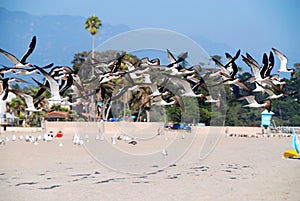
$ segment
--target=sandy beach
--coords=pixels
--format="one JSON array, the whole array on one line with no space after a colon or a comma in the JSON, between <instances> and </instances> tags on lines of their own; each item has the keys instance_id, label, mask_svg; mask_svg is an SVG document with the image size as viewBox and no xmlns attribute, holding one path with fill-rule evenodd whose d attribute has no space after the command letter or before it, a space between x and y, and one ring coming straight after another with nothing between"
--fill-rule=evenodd
<instances>
[{"instance_id":1,"label":"sandy beach","mask_svg":"<svg viewBox=\"0 0 300 201\"><path fill-rule=\"evenodd\" d=\"M123 200L225 200L299 200L300 170L300 160L282 159L282 153L286 150L291 149L291 137L227 137L223 131L209 142L209 127L198 128L195 132L165 131L154 137L144 141L137 139L137 145L128 144L129 141L117 140L113 145L111 140L115 131L104 135L104 139L102 140L90 133L82 135L83 145L76 145L72 142L73 132L66 129L63 138L56 138L50 142L40 141L36 144L17 139L13 141L12 136L28 135L39 136L41 132L32 132L1 131L1 139L10 138L4 145L0 145L0 156L1 160L0 171L1 190L0 195L1 200ZM248 129L236 128L230 128L229 132L233 133L242 132L255 133L259 128ZM205 155L201 155L206 144L212 145ZM113 150L118 150L119 157ZM57 127L49 128L63 129Z\"/></svg>"}]
</instances>

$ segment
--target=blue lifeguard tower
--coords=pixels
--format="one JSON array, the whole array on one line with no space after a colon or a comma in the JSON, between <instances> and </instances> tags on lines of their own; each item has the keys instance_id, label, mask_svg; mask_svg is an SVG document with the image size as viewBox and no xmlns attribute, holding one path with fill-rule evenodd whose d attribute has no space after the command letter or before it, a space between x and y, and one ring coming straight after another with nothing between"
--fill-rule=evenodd
<instances>
[{"instance_id":1,"label":"blue lifeguard tower","mask_svg":"<svg viewBox=\"0 0 300 201\"><path fill-rule=\"evenodd\" d=\"M270 113L268 110L264 110L261 114L261 124L266 130L270 125L272 117L274 114L271 110Z\"/></svg>"}]
</instances>

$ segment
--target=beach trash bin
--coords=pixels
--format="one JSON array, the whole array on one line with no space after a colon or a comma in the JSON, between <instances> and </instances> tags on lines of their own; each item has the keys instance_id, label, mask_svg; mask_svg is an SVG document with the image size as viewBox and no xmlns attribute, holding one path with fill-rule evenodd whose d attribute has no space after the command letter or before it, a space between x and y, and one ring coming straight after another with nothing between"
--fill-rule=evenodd
<instances>
[{"instance_id":1,"label":"beach trash bin","mask_svg":"<svg viewBox=\"0 0 300 201\"><path fill-rule=\"evenodd\" d=\"M64 136L63 135L62 131L58 131L56 135L56 138L60 138Z\"/></svg>"},{"instance_id":2,"label":"beach trash bin","mask_svg":"<svg viewBox=\"0 0 300 201\"><path fill-rule=\"evenodd\" d=\"M264 128L268 128L269 124L270 125L272 117L274 114L271 110L270 113L268 110L264 110L261 114L261 124Z\"/></svg>"}]
</instances>

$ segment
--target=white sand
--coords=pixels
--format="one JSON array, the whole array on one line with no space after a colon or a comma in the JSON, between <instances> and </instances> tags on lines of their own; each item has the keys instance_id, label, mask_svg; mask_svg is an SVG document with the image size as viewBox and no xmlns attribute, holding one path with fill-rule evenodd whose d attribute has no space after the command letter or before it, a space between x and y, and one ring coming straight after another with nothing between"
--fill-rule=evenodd
<instances>
[{"instance_id":1,"label":"white sand","mask_svg":"<svg viewBox=\"0 0 300 201\"><path fill-rule=\"evenodd\" d=\"M119 200L228 200L299 200L300 170L300 160L281 159L283 151L291 149L291 138L254 138L226 137L223 133L215 148L210 152L205 159L199 160L207 134L206 128L200 128L195 138L191 138L193 134L187 134L183 140L181 134L174 132L167 132L148 141L138 141L137 145L130 145L122 141L117 141L116 145L110 145L130 155L138 154L146 158L153 153L158 153L150 159L154 161L141 161L141 166L129 157L122 161L122 167L116 167L120 164L112 162L112 168L134 172L132 165L135 164L138 172L146 165L148 169L142 174L135 175L117 172L103 166L89 154L84 146L75 145L71 142L73 135L67 134L61 139L54 139L51 143L41 142L36 145L23 141L11 141L12 134L20 135L20 133L12 132L1 133L1 138L9 137L10 141L4 145L0 145L0 179L1 183L0 200ZM89 142L85 143L88 150L96 149L93 143L99 143L99 150L105 153L105 157L114 159L115 157L108 147L105 151L101 147L102 140L95 142L94 136L89 135ZM172 144L177 143L175 147L186 146L192 141L192 146L188 149L186 154L177 161L169 160L177 152L172 149ZM165 148L169 155L165 156L159 153ZM256 133L256 130L247 129L242 132ZM112 134L104 136L110 141ZM162 169L163 165L168 167ZM62 143L62 148L58 145Z\"/></svg>"}]
</instances>

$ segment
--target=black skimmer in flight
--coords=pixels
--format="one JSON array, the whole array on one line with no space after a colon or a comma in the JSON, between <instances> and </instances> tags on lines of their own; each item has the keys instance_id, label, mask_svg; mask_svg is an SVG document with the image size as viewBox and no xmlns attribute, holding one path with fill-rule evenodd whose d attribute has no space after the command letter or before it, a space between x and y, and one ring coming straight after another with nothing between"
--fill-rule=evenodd
<instances>
[{"instance_id":1,"label":"black skimmer in flight","mask_svg":"<svg viewBox=\"0 0 300 201\"><path fill-rule=\"evenodd\" d=\"M50 90L51 96L51 97L47 100L52 101L55 103L61 103L59 102L69 99L69 97L66 99L67 98L62 98L60 94L60 86L56 80L52 77L44 70L42 68L38 68L43 75L44 75L46 79L49 83Z\"/></svg>"},{"instance_id":2,"label":"black skimmer in flight","mask_svg":"<svg viewBox=\"0 0 300 201\"><path fill-rule=\"evenodd\" d=\"M188 52L185 52L179 55L177 60L172 53L167 49L168 58L171 63L166 66L169 67L173 67L177 68L179 67L178 64L179 63L184 61L188 56Z\"/></svg>"},{"instance_id":3,"label":"black skimmer in flight","mask_svg":"<svg viewBox=\"0 0 300 201\"><path fill-rule=\"evenodd\" d=\"M3 93L5 93L2 98L2 100L6 100L8 96L9 91L11 88L10 83L13 82L25 82L23 83L27 82L23 80L18 78L7 78L0 80L0 84L2 85L2 90L0 94L1 95Z\"/></svg>"},{"instance_id":4,"label":"black skimmer in flight","mask_svg":"<svg viewBox=\"0 0 300 201\"><path fill-rule=\"evenodd\" d=\"M177 104L176 100L171 100L173 101L168 102L165 100L161 98L162 99L153 102L152 104L154 105L161 106L176 105Z\"/></svg>"},{"instance_id":5,"label":"black skimmer in flight","mask_svg":"<svg viewBox=\"0 0 300 201\"><path fill-rule=\"evenodd\" d=\"M225 78L229 78L233 77L231 75L231 71L228 70L221 62L216 59L217 58L212 57L212 59L215 63L220 69L220 70L215 73L209 75L212 77L213 76L222 76L220 77L227 79Z\"/></svg>"},{"instance_id":6,"label":"black skimmer in flight","mask_svg":"<svg viewBox=\"0 0 300 201\"><path fill-rule=\"evenodd\" d=\"M180 63L184 61L188 57L188 53L186 52L183 53L178 56L178 59L176 59L172 53L167 49L168 58L171 63L166 66L169 68L171 68L172 72L171 74L173 75L182 74L193 74L194 72L194 70L190 70L186 69L179 64Z\"/></svg>"},{"instance_id":7,"label":"black skimmer in flight","mask_svg":"<svg viewBox=\"0 0 300 201\"><path fill-rule=\"evenodd\" d=\"M41 109L37 109L34 105L33 97L21 91L13 89L10 89L12 90L8 90L15 94L22 97L22 99L23 97L27 106L26 110L25 108L26 111L37 112L43 110Z\"/></svg>"},{"instance_id":8,"label":"black skimmer in flight","mask_svg":"<svg viewBox=\"0 0 300 201\"><path fill-rule=\"evenodd\" d=\"M4 74L9 73L15 73L16 72L15 69L3 66L4 67L0 68L0 74L3 79Z\"/></svg>"},{"instance_id":9,"label":"black skimmer in flight","mask_svg":"<svg viewBox=\"0 0 300 201\"><path fill-rule=\"evenodd\" d=\"M263 86L270 85L277 90L276 86L272 81L270 78L271 77L270 73L274 66L274 57L272 53L270 53L269 59L266 53L263 54L262 64L261 68L258 63L258 62L251 57L248 53L246 53L246 57L242 55L243 61L250 67L253 77L248 80L249 81L253 83L254 81L256 86L253 92L262 92L266 91L261 87Z\"/></svg>"},{"instance_id":10,"label":"black skimmer in flight","mask_svg":"<svg viewBox=\"0 0 300 201\"><path fill-rule=\"evenodd\" d=\"M230 102L238 100L243 100L245 99L248 103L249 104L245 105L241 107L259 108L263 107L270 108L271 104L270 105L270 101L262 103L258 103L254 95L246 95L248 96L243 96L235 99L231 101Z\"/></svg>"},{"instance_id":11,"label":"black skimmer in flight","mask_svg":"<svg viewBox=\"0 0 300 201\"><path fill-rule=\"evenodd\" d=\"M221 103L221 102L220 98L216 99L215 99L211 96L205 96L205 100L206 98L205 102L208 103L215 103L218 108L220 109ZM219 95L220 97L220 94Z\"/></svg>"},{"instance_id":12,"label":"black skimmer in flight","mask_svg":"<svg viewBox=\"0 0 300 201\"><path fill-rule=\"evenodd\" d=\"M271 75L272 77L271 72L274 67L274 64L275 62L273 53L270 51L268 61L269 61L268 66L268 67L265 72L265 75L263 76L267 77L271 77Z\"/></svg>"},{"instance_id":13,"label":"black skimmer in flight","mask_svg":"<svg viewBox=\"0 0 300 201\"><path fill-rule=\"evenodd\" d=\"M24 69L19 69L15 71L15 74L30 75L36 73L36 74L40 74L39 70L37 69L28 69L22 68Z\"/></svg>"},{"instance_id":14,"label":"black skimmer in flight","mask_svg":"<svg viewBox=\"0 0 300 201\"><path fill-rule=\"evenodd\" d=\"M230 79L226 79L222 81L224 85L225 84L231 85L232 84L238 86L238 87L243 89L247 91L250 91L250 89L238 78L233 79L233 81L230 77Z\"/></svg>"},{"instance_id":15,"label":"black skimmer in flight","mask_svg":"<svg viewBox=\"0 0 300 201\"><path fill-rule=\"evenodd\" d=\"M23 57L22 57L20 61L17 57L10 53L2 49L0 49L0 53L4 54L6 57L14 63L14 67L12 68L23 68L25 66L32 66L31 64L26 61L35 48L36 44L36 36L33 36L32 40L29 46L29 48Z\"/></svg>"},{"instance_id":16,"label":"black skimmer in flight","mask_svg":"<svg viewBox=\"0 0 300 201\"><path fill-rule=\"evenodd\" d=\"M96 61L98 62L92 65L94 65L96 66L94 67L104 73L114 73L118 71L121 65L122 61L122 60L126 54L125 52L121 53L117 53L116 58L113 59L109 61L104 62L98 61L95 59L92 60Z\"/></svg>"},{"instance_id":17,"label":"black skimmer in flight","mask_svg":"<svg viewBox=\"0 0 300 201\"><path fill-rule=\"evenodd\" d=\"M204 98L205 97L202 93L198 94L194 94L196 93L192 90L191 86L188 81L184 80L177 76L164 73L162 74L165 75L170 78L169 81L169 83L175 84L182 92L181 96L196 97Z\"/></svg>"},{"instance_id":18,"label":"black skimmer in flight","mask_svg":"<svg viewBox=\"0 0 300 201\"><path fill-rule=\"evenodd\" d=\"M159 66L160 64L160 60L157 58L151 60L150 61L148 57L145 57L140 60L141 64L140 62L139 67L143 67L154 66Z\"/></svg>"},{"instance_id":19,"label":"black skimmer in flight","mask_svg":"<svg viewBox=\"0 0 300 201\"><path fill-rule=\"evenodd\" d=\"M276 71L280 72L284 72L291 73L291 76L292 78L295 72L295 69L291 69L287 68L287 66L288 60L286 56L276 49L274 48L272 48L273 52L277 55L280 60L280 68Z\"/></svg>"},{"instance_id":20,"label":"black skimmer in flight","mask_svg":"<svg viewBox=\"0 0 300 201\"><path fill-rule=\"evenodd\" d=\"M237 66L235 62L239 56L240 54L240 48L235 55L233 58L229 53L225 53L225 55L227 59L227 61L225 65L223 66L230 71L232 71L232 73L236 73L235 72L237 73L236 68L237 70ZM231 76L234 78L235 76L235 74Z\"/></svg>"}]
</instances>

